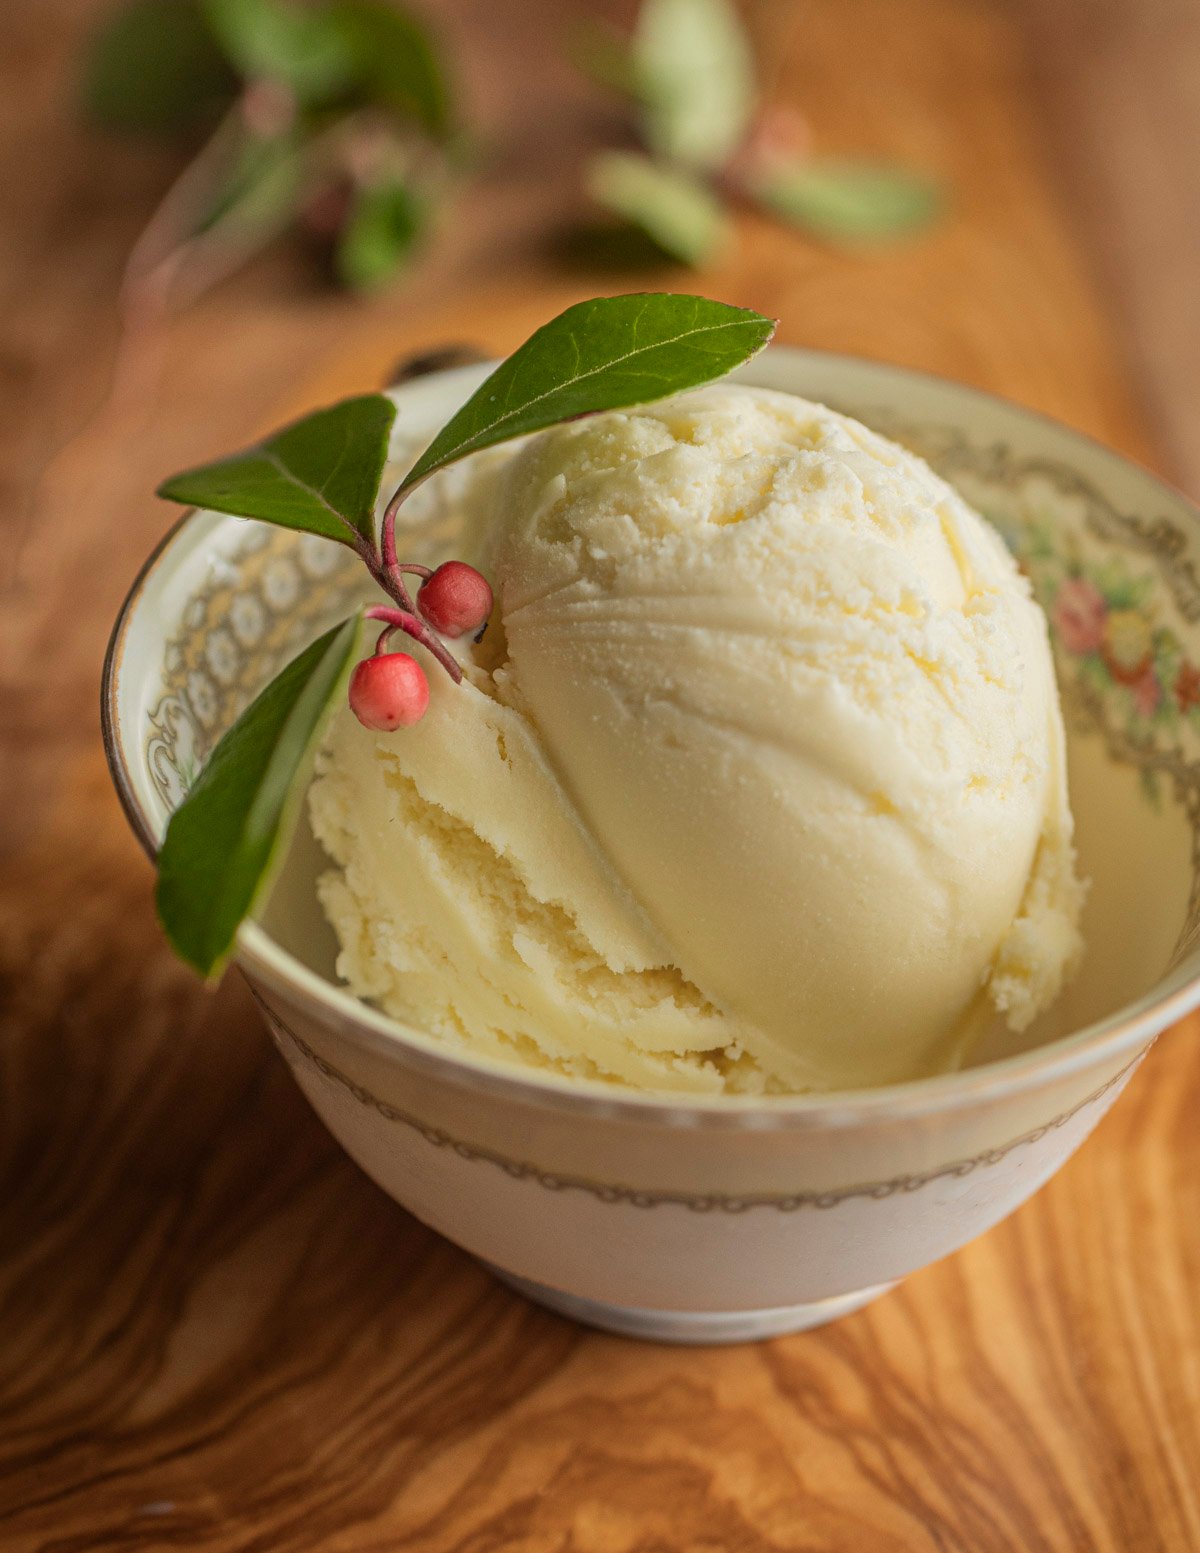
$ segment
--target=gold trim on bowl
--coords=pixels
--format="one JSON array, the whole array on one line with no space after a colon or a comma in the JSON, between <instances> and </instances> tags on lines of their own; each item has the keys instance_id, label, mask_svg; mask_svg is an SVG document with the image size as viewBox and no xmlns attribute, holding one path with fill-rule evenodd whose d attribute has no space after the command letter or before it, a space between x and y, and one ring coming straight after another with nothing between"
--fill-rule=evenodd
<instances>
[{"instance_id":1,"label":"gold trim on bowl","mask_svg":"<svg viewBox=\"0 0 1200 1553\"><path fill-rule=\"evenodd\" d=\"M426 1123L377 1096L324 1059L255 993L255 999L273 1032L287 1040L324 1077L339 1086L359 1104L376 1112L384 1119L418 1133L431 1146L450 1149L463 1160L493 1165L515 1180L526 1180L551 1191L579 1191L606 1203L648 1208L665 1205L681 1206L695 1212L741 1213L752 1209L771 1208L784 1213L808 1209L831 1209L851 1199L881 1200L902 1193L911 1194L940 1179L965 1177L978 1169L995 1166L1018 1148L1035 1144L1123 1083L1142 1060L1142 1052L1087 1096L1061 1114L1009 1141L973 1156L914 1174L829 1190L771 1194L732 1195L720 1193L699 1194L646 1190L624 1185L602 1183L574 1175L545 1171L537 1166L470 1143Z\"/></svg>"}]
</instances>

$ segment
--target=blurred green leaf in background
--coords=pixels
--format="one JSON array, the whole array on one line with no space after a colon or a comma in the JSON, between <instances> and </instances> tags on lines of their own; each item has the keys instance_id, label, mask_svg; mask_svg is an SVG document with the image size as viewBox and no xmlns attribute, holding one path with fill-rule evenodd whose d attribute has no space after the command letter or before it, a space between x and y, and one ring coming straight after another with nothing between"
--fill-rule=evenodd
<instances>
[{"instance_id":1,"label":"blurred green leaf in background","mask_svg":"<svg viewBox=\"0 0 1200 1553\"><path fill-rule=\"evenodd\" d=\"M280 0L204 0L204 9L213 33L241 76L248 80L269 79L291 90L299 106L325 106L353 82L357 71L353 47L340 23L337 6L299 7Z\"/></svg>"},{"instance_id":2,"label":"blurred green leaf in background","mask_svg":"<svg viewBox=\"0 0 1200 1553\"><path fill-rule=\"evenodd\" d=\"M367 292L385 285L405 262L421 234L425 218L418 195L404 181L384 181L361 190L339 236L336 257L339 277L352 290Z\"/></svg>"},{"instance_id":3,"label":"blurred green leaf in background","mask_svg":"<svg viewBox=\"0 0 1200 1553\"><path fill-rule=\"evenodd\" d=\"M369 99L395 113L409 116L437 140L446 140L456 131L449 80L430 33L417 18L380 0L341 0L335 12L357 62L360 87Z\"/></svg>"},{"instance_id":4,"label":"blurred green leaf in background","mask_svg":"<svg viewBox=\"0 0 1200 1553\"><path fill-rule=\"evenodd\" d=\"M199 0L131 0L95 36L84 65L81 92L84 107L91 119L107 128L151 135L176 136L193 131L231 102L238 88L238 77L210 29Z\"/></svg>"},{"instance_id":5,"label":"blurred green leaf in background","mask_svg":"<svg viewBox=\"0 0 1200 1553\"><path fill-rule=\"evenodd\" d=\"M729 224L723 205L707 184L683 169L655 162L651 158L633 153L612 152L599 154L590 165L587 177L588 192L597 203L639 229L667 256L694 267L710 260L727 241Z\"/></svg>"},{"instance_id":6,"label":"blurred green leaf in background","mask_svg":"<svg viewBox=\"0 0 1200 1553\"><path fill-rule=\"evenodd\" d=\"M866 243L922 230L937 215L942 198L933 180L905 168L841 159L816 159L780 167L760 177L754 185L754 194L777 215L819 236L846 243Z\"/></svg>"},{"instance_id":7,"label":"blurred green leaf in background","mask_svg":"<svg viewBox=\"0 0 1200 1553\"><path fill-rule=\"evenodd\" d=\"M88 117L105 128L196 140L196 153L149 222L129 258L125 298L134 313L194 297L293 224L319 245L333 276L352 290L376 290L404 270L453 180L461 134L450 79L435 39L417 15L388 0L124 0L92 38L82 75L81 100Z\"/></svg>"},{"instance_id":8,"label":"blurred green leaf in background","mask_svg":"<svg viewBox=\"0 0 1200 1553\"><path fill-rule=\"evenodd\" d=\"M644 135L651 150L661 158L693 168L712 170L720 168L738 147L749 127L757 95L752 51L737 14L727 0L643 0L632 44L633 66L642 99Z\"/></svg>"}]
</instances>

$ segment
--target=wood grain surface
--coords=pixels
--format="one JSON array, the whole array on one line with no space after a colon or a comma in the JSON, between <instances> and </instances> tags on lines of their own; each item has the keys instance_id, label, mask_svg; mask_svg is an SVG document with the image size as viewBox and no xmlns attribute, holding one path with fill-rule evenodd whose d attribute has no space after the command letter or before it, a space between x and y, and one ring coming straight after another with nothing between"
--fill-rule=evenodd
<instances>
[{"instance_id":1,"label":"wood grain surface","mask_svg":"<svg viewBox=\"0 0 1200 1553\"><path fill-rule=\"evenodd\" d=\"M1137 148L1098 170L1094 129L1070 142L1074 34L1030 19L1030 6L974 0L759 0L747 10L776 92L804 106L827 149L886 151L936 168L953 191L950 219L928 238L861 257L836 255L747 215L724 267L698 277L567 268L561 241L585 147L620 132L609 107L563 66L557 42L573 8L547 0L430 0L455 46L492 158L405 288L368 308L326 295L291 249L270 256L170 325L109 396L118 336L114 296L124 253L172 170L169 154L100 142L72 124L66 95L80 31L101 7L78 0L6 0L0 39L0 155L3 159L0 481L4 510L0 672L0 1547L7 1553L184 1548L219 1553L717 1552L1200 1550L1200 1060L1195 1019L1164 1038L1092 1141L1034 1201L980 1241L835 1327L758 1346L678 1351L594 1335L526 1304L394 1206L343 1158L301 1100L236 977L209 996L167 954L152 919L149 870L124 826L99 753L96 701L102 642L126 585L168 516L147 494L162 473L230 445L296 401L375 381L405 351L454 338L507 347L568 297L641 285L686 285L781 314L784 338L927 367L1007 393L1154 463L1171 440L1148 390L1162 356L1146 334L1133 391L1126 343L1140 325L1094 277L1115 273L1097 227L1077 223L1079 182L1130 177ZM1071 2L1081 28L1101 14L1110 37L1133 9Z\"/></svg>"}]
</instances>

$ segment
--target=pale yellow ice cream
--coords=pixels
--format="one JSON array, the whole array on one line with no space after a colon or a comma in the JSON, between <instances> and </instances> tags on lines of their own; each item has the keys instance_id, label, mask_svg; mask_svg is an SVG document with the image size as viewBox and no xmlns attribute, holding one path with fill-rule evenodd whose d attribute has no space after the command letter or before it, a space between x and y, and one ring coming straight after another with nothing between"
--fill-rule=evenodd
<instances>
[{"instance_id":1,"label":"pale yellow ice cream","mask_svg":"<svg viewBox=\"0 0 1200 1553\"><path fill-rule=\"evenodd\" d=\"M1081 889L1075 877L1061 723L1044 618L995 532L919 459L847 418L789 395L725 384L632 412L608 414L548 431L481 470L470 505L478 557L496 587L499 614L462 687L433 670L430 712L413 730L374 735L340 714L311 792L312 823L337 867L321 881L321 899L341 941L340 972L358 995L471 1051L645 1087L700 1091L833 1089L899 1080L959 1064L976 1029L998 1010L1019 1030L1053 999L1078 953Z\"/></svg>"}]
</instances>

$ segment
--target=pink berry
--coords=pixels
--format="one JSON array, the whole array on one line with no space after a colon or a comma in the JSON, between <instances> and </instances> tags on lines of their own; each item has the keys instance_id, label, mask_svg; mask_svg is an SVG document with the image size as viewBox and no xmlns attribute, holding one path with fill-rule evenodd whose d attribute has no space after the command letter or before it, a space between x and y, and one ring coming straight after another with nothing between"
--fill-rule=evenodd
<instances>
[{"instance_id":1,"label":"pink berry","mask_svg":"<svg viewBox=\"0 0 1200 1553\"><path fill-rule=\"evenodd\" d=\"M349 703L356 717L366 728L390 732L416 723L425 713L429 699L429 685L424 671L414 658L402 652L379 654L359 662L352 674L349 689Z\"/></svg>"},{"instance_id":2,"label":"pink berry","mask_svg":"<svg viewBox=\"0 0 1200 1553\"><path fill-rule=\"evenodd\" d=\"M422 584L417 595L418 608L426 620L441 634L453 638L478 632L485 624L491 612L493 599L492 591L485 578L474 568L458 560L441 564Z\"/></svg>"}]
</instances>

